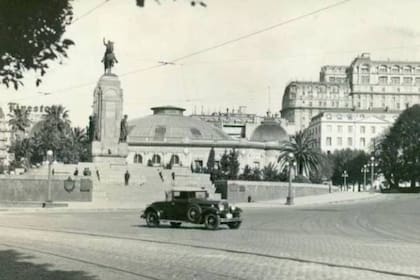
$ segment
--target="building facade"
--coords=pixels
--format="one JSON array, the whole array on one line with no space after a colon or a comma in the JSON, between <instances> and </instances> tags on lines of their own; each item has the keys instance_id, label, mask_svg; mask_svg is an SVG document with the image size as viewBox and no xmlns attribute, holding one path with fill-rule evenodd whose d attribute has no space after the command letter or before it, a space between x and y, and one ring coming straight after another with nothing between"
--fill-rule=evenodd
<instances>
[{"instance_id":1,"label":"building facade","mask_svg":"<svg viewBox=\"0 0 420 280\"><path fill-rule=\"evenodd\" d=\"M307 131L315 141L315 147L327 153L343 149L363 150L367 152L373 151L376 140L391 126L398 116L398 111L391 112L362 110L358 111L353 111L338 110L323 112L313 117Z\"/></svg>"},{"instance_id":2,"label":"building facade","mask_svg":"<svg viewBox=\"0 0 420 280\"><path fill-rule=\"evenodd\" d=\"M379 60L372 60L369 54L365 53L360 56L356 57L349 66L334 66L330 65L322 67L320 73L320 82L295 81L288 84L283 95L281 115L298 129L304 129L308 127L312 118L320 113L332 110L353 111L363 110L382 111L393 111L400 112L409 107L420 102L420 62L383 61Z\"/></svg>"}]
</instances>

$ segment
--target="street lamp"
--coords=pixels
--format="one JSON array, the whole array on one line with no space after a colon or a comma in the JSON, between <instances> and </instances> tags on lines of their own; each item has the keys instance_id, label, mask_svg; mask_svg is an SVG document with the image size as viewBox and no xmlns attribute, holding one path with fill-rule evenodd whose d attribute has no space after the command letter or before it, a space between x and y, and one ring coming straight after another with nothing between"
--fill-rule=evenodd
<instances>
[{"instance_id":1,"label":"street lamp","mask_svg":"<svg viewBox=\"0 0 420 280\"><path fill-rule=\"evenodd\" d=\"M292 187L292 168L296 166L296 162L294 158L294 154L289 152L286 164L288 167L289 168L288 173L289 180L288 189L288 194L286 202L286 205L293 205L294 203L294 193Z\"/></svg>"},{"instance_id":2,"label":"street lamp","mask_svg":"<svg viewBox=\"0 0 420 280\"><path fill-rule=\"evenodd\" d=\"M362 167L361 171L364 175L363 188L364 191L366 191L366 173L368 172L368 168L366 164Z\"/></svg>"},{"instance_id":3,"label":"street lamp","mask_svg":"<svg viewBox=\"0 0 420 280\"><path fill-rule=\"evenodd\" d=\"M52 201L51 181L51 167L53 160L53 152L52 150L48 150L47 152L48 170L48 188L47 203L51 203Z\"/></svg>"},{"instance_id":4,"label":"street lamp","mask_svg":"<svg viewBox=\"0 0 420 280\"><path fill-rule=\"evenodd\" d=\"M342 176L344 180L344 186L346 189L347 192L347 188L346 179L348 176L348 174L346 170L344 170Z\"/></svg>"},{"instance_id":5,"label":"street lamp","mask_svg":"<svg viewBox=\"0 0 420 280\"><path fill-rule=\"evenodd\" d=\"M376 164L375 161L375 157L373 156L371 156L370 161L368 164L369 167L371 167L371 191L374 191L374 168Z\"/></svg>"}]
</instances>

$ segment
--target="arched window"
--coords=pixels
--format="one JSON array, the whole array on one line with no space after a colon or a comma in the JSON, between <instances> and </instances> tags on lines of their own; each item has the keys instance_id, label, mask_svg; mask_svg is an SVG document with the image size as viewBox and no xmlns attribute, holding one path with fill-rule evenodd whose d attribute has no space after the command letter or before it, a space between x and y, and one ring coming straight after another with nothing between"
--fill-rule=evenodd
<instances>
[{"instance_id":1,"label":"arched window","mask_svg":"<svg viewBox=\"0 0 420 280\"><path fill-rule=\"evenodd\" d=\"M143 163L143 159L141 155L139 154L135 154L134 159L134 163L142 164Z\"/></svg>"},{"instance_id":2,"label":"arched window","mask_svg":"<svg viewBox=\"0 0 420 280\"><path fill-rule=\"evenodd\" d=\"M400 71L400 67L396 65L392 66L391 72L394 73L399 73Z\"/></svg>"},{"instance_id":3,"label":"arched window","mask_svg":"<svg viewBox=\"0 0 420 280\"><path fill-rule=\"evenodd\" d=\"M380 65L378 69L379 73L386 73L387 71L387 66L385 65Z\"/></svg>"},{"instance_id":4,"label":"arched window","mask_svg":"<svg viewBox=\"0 0 420 280\"><path fill-rule=\"evenodd\" d=\"M174 154L173 156L172 154L171 160L171 164L174 165L179 165L180 163L180 161L179 156Z\"/></svg>"},{"instance_id":5,"label":"arched window","mask_svg":"<svg viewBox=\"0 0 420 280\"><path fill-rule=\"evenodd\" d=\"M156 154L154 154L152 158L152 163L155 165L160 165L161 163L161 159L160 155Z\"/></svg>"},{"instance_id":6,"label":"arched window","mask_svg":"<svg viewBox=\"0 0 420 280\"><path fill-rule=\"evenodd\" d=\"M406 66L403 68L403 72L407 74L408 74L412 72L412 67L410 66Z\"/></svg>"}]
</instances>

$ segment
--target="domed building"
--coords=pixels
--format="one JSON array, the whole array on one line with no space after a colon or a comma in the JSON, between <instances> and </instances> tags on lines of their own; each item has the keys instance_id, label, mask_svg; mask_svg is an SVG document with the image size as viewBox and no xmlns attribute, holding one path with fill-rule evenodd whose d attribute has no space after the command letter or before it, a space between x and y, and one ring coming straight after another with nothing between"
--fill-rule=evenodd
<instances>
[{"instance_id":1,"label":"domed building","mask_svg":"<svg viewBox=\"0 0 420 280\"><path fill-rule=\"evenodd\" d=\"M285 141L289 139L287 133L279 123L274 120L274 119L267 118L255 129L250 138L250 141L257 142L280 142Z\"/></svg>"},{"instance_id":2,"label":"domed building","mask_svg":"<svg viewBox=\"0 0 420 280\"><path fill-rule=\"evenodd\" d=\"M267 119L256 129L249 141L242 139L233 139L220 129L201 120L183 115L185 109L171 106L152 107L153 114L145 117L135 119L128 121L128 136L127 140L129 153L126 162L156 166L164 166L170 163L175 166L184 166L205 167L211 147L215 148L216 161L220 160L224 152L235 148L239 153L239 160L242 168L247 164L252 167L263 167L270 162L276 162L279 152L280 142L288 139L287 133L276 121Z\"/></svg>"}]
</instances>

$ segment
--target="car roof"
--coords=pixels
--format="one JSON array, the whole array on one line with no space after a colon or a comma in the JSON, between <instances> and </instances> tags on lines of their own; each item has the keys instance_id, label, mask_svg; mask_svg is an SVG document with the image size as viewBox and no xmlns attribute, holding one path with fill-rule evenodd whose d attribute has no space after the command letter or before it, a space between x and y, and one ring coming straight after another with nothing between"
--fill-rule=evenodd
<instances>
[{"instance_id":1,"label":"car roof","mask_svg":"<svg viewBox=\"0 0 420 280\"><path fill-rule=\"evenodd\" d=\"M200 191L202 192L207 190L205 188L191 187L175 187L169 190L172 191L192 191L190 192L194 191L195 192Z\"/></svg>"}]
</instances>

